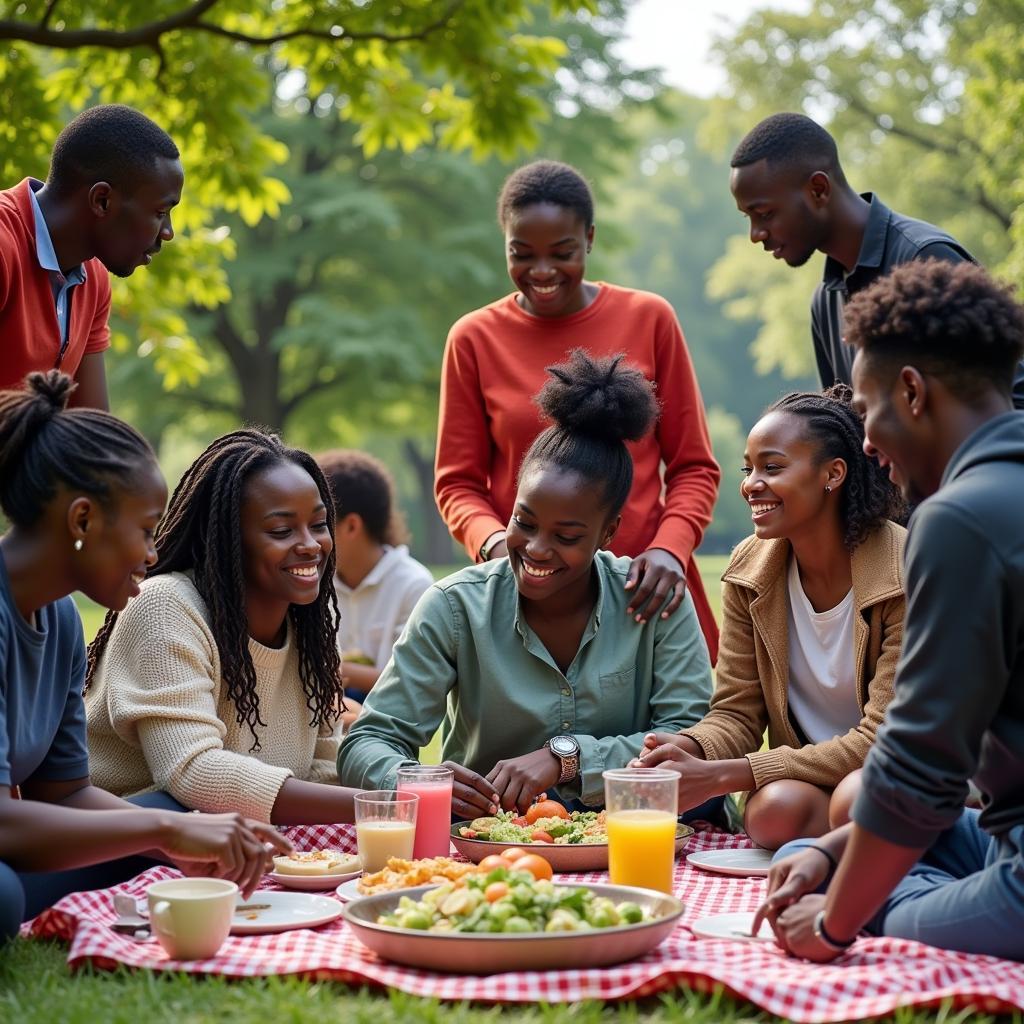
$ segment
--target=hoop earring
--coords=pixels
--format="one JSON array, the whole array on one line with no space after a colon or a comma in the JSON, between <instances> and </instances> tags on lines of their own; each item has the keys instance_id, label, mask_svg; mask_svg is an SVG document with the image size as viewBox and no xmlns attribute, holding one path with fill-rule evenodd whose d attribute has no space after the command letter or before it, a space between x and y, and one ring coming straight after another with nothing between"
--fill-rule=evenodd
<instances>
[{"instance_id":1,"label":"hoop earring","mask_svg":"<svg viewBox=\"0 0 1024 1024\"><path fill-rule=\"evenodd\" d=\"M82 538L78 538L74 543L73 547L76 552L80 552L84 546L84 542Z\"/></svg>"}]
</instances>

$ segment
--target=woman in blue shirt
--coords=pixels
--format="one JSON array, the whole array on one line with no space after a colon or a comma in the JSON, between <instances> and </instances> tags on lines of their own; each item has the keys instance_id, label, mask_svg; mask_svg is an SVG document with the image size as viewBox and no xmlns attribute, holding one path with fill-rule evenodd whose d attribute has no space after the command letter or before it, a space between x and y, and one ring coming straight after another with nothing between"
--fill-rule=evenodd
<instances>
[{"instance_id":1,"label":"woman in blue shirt","mask_svg":"<svg viewBox=\"0 0 1024 1024\"><path fill-rule=\"evenodd\" d=\"M630 620L625 586L630 560L602 551L615 533L632 480L632 461L626 442L639 440L650 430L659 411L651 385L638 370L620 367L621 356L594 360L578 349L566 364L548 368L552 376L536 400L554 424L538 436L522 462L514 510L506 534L508 557L464 569L430 588L415 608L403 635L338 755L342 784L384 789L394 784L396 768L412 762L442 724L442 755L455 774L452 811L461 818L494 813L499 806L523 812L540 793L552 790L566 803L603 804L602 771L627 764L649 729L692 725L705 714L712 687L708 654L690 597L671 618L663 614L639 626Z\"/></svg>"},{"instance_id":2,"label":"woman in blue shirt","mask_svg":"<svg viewBox=\"0 0 1024 1024\"><path fill-rule=\"evenodd\" d=\"M137 854L158 852L187 872L223 876L251 893L268 865L269 849L289 849L272 827L249 823L236 814L200 815L173 813L181 808L161 794L150 795L146 807L117 798L90 785L82 692L87 657L81 623L69 594L78 589L107 608L124 608L156 557L152 535L167 499L166 486L150 446L135 430L105 411L66 407L74 383L55 370L28 376L25 391L0 391L0 507L12 527L0 539L0 942L16 934L20 923L71 891L104 887L131 877L153 863Z\"/></svg>"}]
</instances>

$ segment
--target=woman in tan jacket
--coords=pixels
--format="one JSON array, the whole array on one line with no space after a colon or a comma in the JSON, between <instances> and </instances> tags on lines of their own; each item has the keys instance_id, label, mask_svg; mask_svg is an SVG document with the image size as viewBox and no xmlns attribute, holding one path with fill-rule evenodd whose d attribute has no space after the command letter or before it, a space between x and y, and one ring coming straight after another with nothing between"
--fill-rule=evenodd
<instances>
[{"instance_id":1,"label":"woman in tan jacket","mask_svg":"<svg viewBox=\"0 0 1024 1024\"><path fill-rule=\"evenodd\" d=\"M891 698L905 606L900 563L905 531L890 519L901 511L900 499L886 472L863 452L863 430L844 385L819 394L795 393L778 400L750 431L740 491L751 507L754 535L738 545L723 577L723 620L715 692L706 718L678 735L650 734L636 764L669 766L680 772L680 811L720 794L748 791L743 824L754 842L771 850L796 837L819 835L847 820L858 773Z\"/></svg>"}]
</instances>

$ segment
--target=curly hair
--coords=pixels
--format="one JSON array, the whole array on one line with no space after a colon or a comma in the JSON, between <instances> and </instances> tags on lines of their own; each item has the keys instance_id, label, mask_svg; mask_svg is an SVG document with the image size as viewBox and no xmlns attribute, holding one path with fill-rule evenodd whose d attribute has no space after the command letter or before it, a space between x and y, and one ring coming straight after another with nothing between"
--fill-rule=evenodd
<instances>
[{"instance_id":1,"label":"curly hair","mask_svg":"<svg viewBox=\"0 0 1024 1024\"><path fill-rule=\"evenodd\" d=\"M1024 354L1024 306L1014 298L1012 289L995 281L984 269L970 262L956 264L932 259L903 264L853 297L843 312L847 341L860 348L873 363L881 359L888 364L911 365L942 380L951 391L970 404L992 387L1009 394L1012 390L1015 367Z\"/></svg>"},{"instance_id":2,"label":"curly hair","mask_svg":"<svg viewBox=\"0 0 1024 1024\"><path fill-rule=\"evenodd\" d=\"M535 463L544 463L575 472L603 489L602 503L613 517L619 513L630 492L633 475L633 460L624 442L639 440L650 430L660 412L653 385L637 368L619 366L625 355L594 359L585 350L577 348L571 352L567 362L545 368L551 376L535 398L544 416L555 422L538 436L524 457L519 473L519 480Z\"/></svg>"},{"instance_id":3,"label":"curly hair","mask_svg":"<svg viewBox=\"0 0 1024 1024\"><path fill-rule=\"evenodd\" d=\"M806 115L795 113L777 113L764 119L748 132L735 149L730 162L732 168L744 167L765 160L767 164L806 171L821 170L828 172L838 181L845 181L835 141L829 132Z\"/></svg>"},{"instance_id":4,"label":"curly hair","mask_svg":"<svg viewBox=\"0 0 1024 1024\"><path fill-rule=\"evenodd\" d=\"M590 187L580 172L568 164L549 160L538 160L517 169L506 179L499 193L497 208L499 225L504 230L514 213L532 205L549 204L565 208L576 214L588 230L594 222L594 201Z\"/></svg>"},{"instance_id":5,"label":"curly hair","mask_svg":"<svg viewBox=\"0 0 1024 1024\"><path fill-rule=\"evenodd\" d=\"M183 475L157 528L155 543L159 560L147 576L192 571L196 587L209 610L211 628L221 661L223 678L229 696L235 706L237 722L247 724L253 737L253 752L260 748L256 726L267 726L260 716L255 671L248 648L243 549L241 533L241 508L247 482L257 473L288 461L304 469L315 482L324 503L328 527L333 538L335 516L330 487L315 460L306 452L286 447L276 435L252 427L229 433L212 442ZM299 671L313 727L336 720L341 705L340 658L336 643L339 611L333 585L335 558L333 548L325 564L317 599L309 605L290 605L289 613L299 657ZM89 649L86 683L91 681L117 619L117 612L110 611Z\"/></svg>"},{"instance_id":6,"label":"curly hair","mask_svg":"<svg viewBox=\"0 0 1024 1024\"><path fill-rule=\"evenodd\" d=\"M132 427L105 411L89 408L66 408L76 384L70 377L55 369L45 373L35 372L27 376L24 390L0 391L0 508L11 523L27 529L41 521L47 505L55 497L59 484L92 496L107 508L112 507L117 492L132 492L142 466L158 464L150 444Z\"/></svg>"},{"instance_id":7,"label":"curly hair","mask_svg":"<svg viewBox=\"0 0 1024 1024\"><path fill-rule=\"evenodd\" d=\"M104 104L85 110L68 123L58 136L53 147L47 184L57 194L69 194L81 185L90 186L101 180L128 192L145 180L155 166L158 158L179 159L179 150L169 135L153 121L134 108L121 104Z\"/></svg>"},{"instance_id":8,"label":"curly hair","mask_svg":"<svg viewBox=\"0 0 1024 1024\"><path fill-rule=\"evenodd\" d=\"M816 445L820 461L836 458L844 459L847 469L846 480L839 493L839 511L844 533L844 545L851 551L860 544L887 519L902 521L906 511L901 494L875 459L867 456L863 450L864 436L863 424L851 404L852 392L846 384L837 384L821 392L796 392L785 395L770 406L767 412L780 411L804 420L807 435Z\"/></svg>"},{"instance_id":9,"label":"curly hair","mask_svg":"<svg viewBox=\"0 0 1024 1024\"><path fill-rule=\"evenodd\" d=\"M334 499L337 519L352 513L359 515L369 536L379 544L397 545L408 541L408 532L395 500L394 481L385 464L368 453L352 449L337 449L315 456L330 485Z\"/></svg>"}]
</instances>

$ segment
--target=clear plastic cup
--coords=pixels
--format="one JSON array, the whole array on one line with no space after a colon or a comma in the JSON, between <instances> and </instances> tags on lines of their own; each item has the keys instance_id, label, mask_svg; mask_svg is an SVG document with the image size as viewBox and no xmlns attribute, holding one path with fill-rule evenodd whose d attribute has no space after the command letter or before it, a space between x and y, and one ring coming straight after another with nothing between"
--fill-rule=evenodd
<instances>
[{"instance_id":1,"label":"clear plastic cup","mask_svg":"<svg viewBox=\"0 0 1024 1024\"><path fill-rule=\"evenodd\" d=\"M656 768L625 768L604 772L609 852L609 874L611 883L658 890L671 894L673 877L677 818L679 774L668 770Z\"/></svg>"},{"instance_id":2,"label":"clear plastic cup","mask_svg":"<svg viewBox=\"0 0 1024 1024\"><path fill-rule=\"evenodd\" d=\"M454 771L447 767L415 765L400 768L397 773L397 790L401 793L412 793L419 796L414 847L415 859L448 856L451 851L451 814Z\"/></svg>"},{"instance_id":3,"label":"clear plastic cup","mask_svg":"<svg viewBox=\"0 0 1024 1024\"><path fill-rule=\"evenodd\" d=\"M411 793L402 793L395 790L379 790L356 793L354 800L357 847L363 871L375 872L384 868L391 857L409 860L413 854L419 796Z\"/></svg>"}]
</instances>

